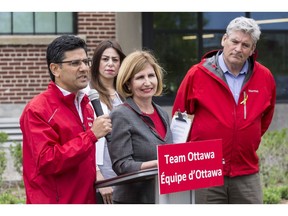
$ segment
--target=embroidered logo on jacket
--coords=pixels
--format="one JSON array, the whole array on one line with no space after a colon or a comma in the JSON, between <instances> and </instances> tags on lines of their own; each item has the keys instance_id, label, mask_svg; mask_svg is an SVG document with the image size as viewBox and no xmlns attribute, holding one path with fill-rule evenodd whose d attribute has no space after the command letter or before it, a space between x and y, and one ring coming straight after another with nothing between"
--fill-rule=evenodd
<instances>
[{"instance_id":1,"label":"embroidered logo on jacket","mask_svg":"<svg viewBox=\"0 0 288 216\"><path fill-rule=\"evenodd\" d=\"M253 93L259 93L259 90L256 90L248 89L248 92Z\"/></svg>"}]
</instances>

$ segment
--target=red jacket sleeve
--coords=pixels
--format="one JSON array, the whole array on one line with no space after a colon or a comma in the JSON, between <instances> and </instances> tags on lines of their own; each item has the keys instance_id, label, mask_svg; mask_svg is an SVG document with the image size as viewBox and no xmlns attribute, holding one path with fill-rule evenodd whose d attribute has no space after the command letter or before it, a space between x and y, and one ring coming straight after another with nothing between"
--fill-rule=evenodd
<instances>
[{"instance_id":1,"label":"red jacket sleeve","mask_svg":"<svg viewBox=\"0 0 288 216\"><path fill-rule=\"evenodd\" d=\"M267 86L268 90L271 90L270 105L265 111L263 114L261 122L261 135L264 135L265 131L266 132L270 125L272 120L275 108L276 98L276 84L273 76L271 72L269 70L268 73L267 78L270 79L268 83L271 85Z\"/></svg>"},{"instance_id":2,"label":"red jacket sleeve","mask_svg":"<svg viewBox=\"0 0 288 216\"><path fill-rule=\"evenodd\" d=\"M80 125L78 131L71 131L70 134L59 128L59 131L63 131L60 137L59 132L58 132L45 121L46 120L32 109L28 109L22 120L22 126L29 129L24 130L23 138L24 136L23 145L23 151L29 151L29 154L33 159L40 173L45 174L58 174L77 166L91 154L91 152L95 151L94 143L98 140L90 129L84 132ZM61 124L60 124L56 127L60 127Z\"/></svg>"}]
</instances>

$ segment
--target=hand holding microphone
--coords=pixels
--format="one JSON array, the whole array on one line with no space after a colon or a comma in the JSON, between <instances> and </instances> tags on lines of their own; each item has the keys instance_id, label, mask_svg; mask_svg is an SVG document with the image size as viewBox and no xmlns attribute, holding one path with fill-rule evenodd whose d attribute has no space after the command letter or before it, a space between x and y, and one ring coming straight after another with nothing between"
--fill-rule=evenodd
<instances>
[{"instance_id":1,"label":"hand holding microphone","mask_svg":"<svg viewBox=\"0 0 288 216\"><path fill-rule=\"evenodd\" d=\"M105 136L108 143L110 140L110 132L112 131L112 127L111 120L108 114L104 115L101 105L100 99L99 98L99 94L95 89L91 89L88 93L88 96L91 103L97 116L97 117L94 122L92 127L92 131L93 131L95 135L98 139L104 136Z\"/></svg>"}]
</instances>

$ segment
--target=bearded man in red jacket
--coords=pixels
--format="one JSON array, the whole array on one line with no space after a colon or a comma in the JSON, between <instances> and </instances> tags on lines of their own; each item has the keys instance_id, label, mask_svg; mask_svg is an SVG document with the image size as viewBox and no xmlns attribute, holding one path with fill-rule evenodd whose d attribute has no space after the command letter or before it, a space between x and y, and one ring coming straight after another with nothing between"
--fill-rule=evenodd
<instances>
[{"instance_id":1,"label":"bearded man in red jacket","mask_svg":"<svg viewBox=\"0 0 288 216\"><path fill-rule=\"evenodd\" d=\"M259 160L256 152L259 146L262 136L266 131L271 123L275 107L276 87L273 76L269 70L263 65L256 61L256 44L259 39L261 33L260 29L255 20L243 17L238 17L231 21L227 27L226 32L223 36L221 43L223 50L215 51L206 54L203 58L201 62L191 67L182 82L177 93L172 112L179 111L187 111L188 114L194 114L194 118L188 140L193 141L216 139L222 139L223 143L223 163L224 185L220 186L197 190L196 193L196 203L263 203L263 198L259 172Z\"/></svg>"}]
</instances>

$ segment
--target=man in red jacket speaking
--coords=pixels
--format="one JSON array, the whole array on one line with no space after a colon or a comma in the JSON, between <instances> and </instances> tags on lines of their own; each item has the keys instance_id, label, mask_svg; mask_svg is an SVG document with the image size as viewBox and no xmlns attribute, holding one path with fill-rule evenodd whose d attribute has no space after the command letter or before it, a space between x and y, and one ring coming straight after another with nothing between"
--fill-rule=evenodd
<instances>
[{"instance_id":1,"label":"man in red jacket speaking","mask_svg":"<svg viewBox=\"0 0 288 216\"><path fill-rule=\"evenodd\" d=\"M203 189L196 191L196 203L263 203L263 198L259 172L258 156L256 152L259 146L261 140L261 136L265 133L271 123L275 107L276 89L275 81L269 69L257 62L255 50L256 44L260 37L260 29L255 20L243 17L238 17L231 21L227 27L226 32L222 38L221 44L224 49L217 51L213 51L207 54L203 57L201 62L191 67L182 82L177 93L172 112L174 113L180 109L181 112L187 111L188 114L194 114L194 118L188 140L193 141L216 139L222 139L223 143L223 163L224 185L222 186Z\"/></svg>"},{"instance_id":2,"label":"man in red jacket speaking","mask_svg":"<svg viewBox=\"0 0 288 216\"><path fill-rule=\"evenodd\" d=\"M87 86L89 81L89 72L90 60L87 56L87 46L84 40L72 35L65 35L57 38L47 47L47 63L51 80L46 91L34 97L26 106L20 118L20 125L23 135L23 176L26 193L26 202L34 204L38 203L45 204L51 203L56 204L81 204L96 203L96 194L94 186L96 178L95 155L95 144L98 139L104 136L111 131L112 126L111 121L108 115L104 115L94 120L94 112L89 104L89 98L80 90Z\"/></svg>"}]
</instances>

